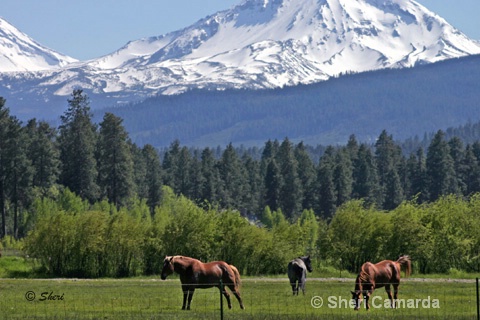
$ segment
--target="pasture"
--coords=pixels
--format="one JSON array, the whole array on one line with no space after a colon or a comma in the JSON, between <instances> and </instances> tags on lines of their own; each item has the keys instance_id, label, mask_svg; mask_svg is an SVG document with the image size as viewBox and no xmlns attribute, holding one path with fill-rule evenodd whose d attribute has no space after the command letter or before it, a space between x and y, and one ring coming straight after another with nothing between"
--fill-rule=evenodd
<instances>
[{"instance_id":1,"label":"pasture","mask_svg":"<svg viewBox=\"0 0 480 320\"><path fill-rule=\"evenodd\" d=\"M165 281L153 278L82 280L84 279L0 279L0 319L220 319L220 300L219 291L215 288L196 290L192 303L192 311L182 311L182 293L178 276ZM306 295L293 296L286 276L280 278L243 278L241 291L246 309L241 311L237 303L233 303L233 308L229 311L224 300L224 319L405 319L476 319L476 289L474 280L423 279L416 278L402 279L399 292L400 307L394 310L384 306L386 295L383 289L377 289L371 299L372 307L368 312L363 308L356 312L349 304L354 284L354 279L336 278L307 278Z\"/></svg>"}]
</instances>

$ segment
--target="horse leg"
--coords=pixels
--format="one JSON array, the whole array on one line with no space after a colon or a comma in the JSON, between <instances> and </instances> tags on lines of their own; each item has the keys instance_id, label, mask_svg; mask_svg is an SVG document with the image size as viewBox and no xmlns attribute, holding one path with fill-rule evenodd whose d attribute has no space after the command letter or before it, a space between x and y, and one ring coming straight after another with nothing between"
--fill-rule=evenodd
<instances>
[{"instance_id":1,"label":"horse leg","mask_svg":"<svg viewBox=\"0 0 480 320\"><path fill-rule=\"evenodd\" d=\"M224 285L223 290L221 293L225 296L225 297L227 301L228 307L230 310L232 307L229 293L228 293L226 288Z\"/></svg>"},{"instance_id":2,"label":"horse leg","mask_svg":"<svg viewBox=\"0 0 480 320\"><path fill-rule=\"evenodd\" d=\"M238 289L236 289L235 285L230 285L229 287L232 292L238 301L241 308L241 309L245 309L244 305L243 304L242 297L241 299L240 293Z\"/></svg>"},{"instance_id":3,"label":"horse leg","mask_svg":"<svg viewBox=\"0 0 480 320\"><path fill-rule=\"evenodd\" d=\"M305 280L303 279L299 281L299 286L301 289L303 293L304 296L305 294Z\"/></svg>"},{"instance_id":4,"label":"horse leg","mask_svg":"<svg viewBox=\"0 0 480 320\"><path fill-rule=\"evenodd\" d=\"M182 286L183 295L183 299L182 310L186 310L186 306L188 297L188 287L184 286Z\"/></svg>"},{"instance_id":5,"label":"horse leg","mask_svg":"<svg viewBox=\"0 0 480 320\"><path fill-rule=\"evenodd\" d=\"M300 282L300 286L302 290L303 294L304 295L305 295L306 289L306 270L304 270L303 273L302 277L299 282Z\"/></svg>"},{"instance_id":6,"label":"horse leg","mask_svg":"<svg viewBox=\"0 0 480 320\"><path fill-rule=\"evenodd\" d=\"M395 284L393 285L394 293L394 308L395 306L396 301L398 301L398 290L399 284Z\"/></svg>"},{"instance_id":7,"label":"horse leg","mask_svg":"<svg viewBox=\"0 0 480 320\"><path fill-rule=\"evenodd\" d=\"M193 296L195 289L194 287L193 287L188 290L188 297L187 310L190 310L190 307Z\"/></svg>"},{"instance_id":8,"label":"horse leg","mask_svg":"<svg viewBox=\"0 0 480 320\"><path fill-rule=\"evenodd\" d=\"M385 290L387 294L389 301L390 299L391 304L391 308L394 308L395 303L392 296L390 285L388 284L389 285L385 285Z\"/></svg>"},{"instance_id":9,"label":"horse leg","mask_svg":"<svg viewBox=\"0 0 480 320\"><path fill-rule=\"evenodd\" d=\"M367 293L364 298L365 300L365 304L367 312L370 308L369 303L369 294Z\"/></svg>"}]
</instances>

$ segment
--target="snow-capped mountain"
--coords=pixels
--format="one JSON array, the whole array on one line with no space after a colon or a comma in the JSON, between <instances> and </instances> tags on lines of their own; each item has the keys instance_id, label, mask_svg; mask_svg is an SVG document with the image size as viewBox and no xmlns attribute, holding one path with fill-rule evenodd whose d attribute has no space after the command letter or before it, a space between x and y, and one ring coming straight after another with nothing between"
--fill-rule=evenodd
<instances>
[{"instance_id":1,"label":"snow-capped mountain","mask_svg":"<svg viewBox=\"0 0 480 320\"><path fill-rule=\"evenodd\" d=\"M113 53L93 60L63 65L72 60L67 57L55 55L50 51L45 51L44 59L47 63L57 56L60 68L20 74L0 73L0 95L26 94L40 95L47 101L53 96L67 96L77 87L109 98L108 103L137 100L155 94L170 94L182 92L192 88L222 89L231 88L272 88L317 82L345 73L360 72L384 68L400 68L436 62L441 60L480 53L480 43L471 40L440 17L413 0L246 0L231 9L213 14L184 29L160 36L131 41L122 48ZM13 35L18 38L27 38L22 33L6 32L13 28L4 22L0 26L0 44ZM16 63L10 68L16 72L23 64L17 61L32 52L32 46L16 49ZM14 46L0 45L0 57L8 56L4 50ZM26 62L25 70L40 70L32 67ZM2 66L1 71L9 71ZM19 86L28 88L23 91Z\"/></svg>"},{"instance_id":2,"label":"snow-capped mountain","mask_svg":"<svg viewBox=\"0 0 480 320\"><path fill-rule=\"evenodd\" d=\"M20 31L5 20L0 17L0 72L25 71L38 71L62 67L78 60L64 55L40 45L28 36Z\"/></svg>"}]
</instances>

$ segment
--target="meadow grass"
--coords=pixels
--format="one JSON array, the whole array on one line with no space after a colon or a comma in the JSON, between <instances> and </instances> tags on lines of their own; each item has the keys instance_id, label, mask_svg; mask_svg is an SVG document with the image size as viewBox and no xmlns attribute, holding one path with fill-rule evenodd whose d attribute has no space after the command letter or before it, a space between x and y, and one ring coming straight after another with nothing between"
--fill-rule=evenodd
<instances>
[{"instance_id":1,"label":"meadow grass","mask_svg":"<svg viewBox=\"0 0 480 320\"><path fill-rule=\"evenodd\" d=\"M192 311L181 311L182 294L178 278L164 281L154 278L81 280L77 279L0 279L0 319L220 319L220 299L219 292L216 288L196 290L192 303ZM407 302L402 306L394 310L385 306L386 296L384 289L377 289L374 294L375 304L368 313L365 309L354 311L348 304L353 284L352 279L307 279L307 292L293 297L287 278L244 278L241 290L246 310L241 310L235 298L231 296L233 309L229 310L224 299L224 319L398 319L476 319L476 295L475 282L471 280L428 280L412 279L404 280L400 286L399 299ZM323 301L323 306L316 308L311 305ZM434 300L438 299L438 308L434 308Z\"/></svg>"}]
</instances>

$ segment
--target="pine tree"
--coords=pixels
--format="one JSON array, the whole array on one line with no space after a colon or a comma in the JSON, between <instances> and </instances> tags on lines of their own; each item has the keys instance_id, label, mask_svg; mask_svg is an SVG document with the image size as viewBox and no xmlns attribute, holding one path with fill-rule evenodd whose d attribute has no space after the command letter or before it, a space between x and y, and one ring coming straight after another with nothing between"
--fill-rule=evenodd
<instances>
[{"instance_id":1,"label":"pine tree","mask_svg":"<svg viewBox=\"0 0 480 320\"><path fill-rule=\"evenodd\" d=\"M219 192L220 198L219 196L220 203L223 208L240 209L245 207L240 196L244 192L246 180L240 160L231 142L224 151L221 158L218 163L218 169L221 185Z\"/></svg>"},{"instance_id":2,"label":"pine tree","mask_svg":"<svg viewBox=\"0 0 480 320\"><path fill-rule=\"evenodd\" d=\"M163 173L164 173L163 178L165 185L169 186L173 189L176 194L179 194L178 186L178 182L175 180L177 175L179 158L180 152L181 146L180 148L180 143L178 140L174 140L171 144L167 152L165 153L162 165Z\"/></svg>"},{"instance_id":3,"label":"pine tree","mask_svg":"<svg viewBox=\"0 0 480 320\"><path fill-rule=\"evenodd\" d=\"M302 192L297 172L297 163L293 153L293 148L291 142L287 139L285 139L280 146L279 150L276 157L282 179L282 182L280 186L280 207L286 218L290 219L292 221L299 216L301 212Z\"/></svg>"},{"instance_id":4,"label":"pine tree","mask_svg":"<svg viewBox=\"0 0 480 320\"><path fill-rule=\"evenodd\" d=\"M264 207L269 207L273 211L277 211L280 207L280 196L281 178L278 166L277 165L275 159L271 159L268 163L264 180L264 194L263 198L264 200Z\"/></svg>"},{"instance_id":5,"label":"pine tree","mask_svg":"<svg viewBox=\"0 0 480 320\"><path fill-rule=\"evenodd\" d=\"M9 191L9 197L12 204L13 218L13 235L15 239L19 239L19 216L22 210L23 209L27 208L30 201L33 196L32 191L32 186L31 182L33 174L33 168L30 161L27 156L28 142L26 131L21 125L20 121L15 118L11 119L9 133L10 136L9 141L11 145L8 148L7 158L10 164L7 176L7 183Z\"/></svg>"},{"instance_id":6,"label":"pine tree","mask_svg":"<svg viewBox=\"0 0 480 320\"><path fill-rule=\"evenodd\" d=\"M334 148L330 146L326 150L323 156L321 157L317 171L317 204L315 207L315 211L320 214L325 218L329 219L335 214L337 199L334 179L335 157L335 153Z\"/></svg>"},{"instance_id":7,"label":"pine tree","mask_svg":"<svg viewBox=\"0 0 480 320\"><path fill-rule=\"evenodd\" d=\"M261 212L260 201L261 203L261 187L263 184L262 180L260 176L260 171L259 162L253 160L251 156L244 154L241 160L246 173L246 190L244 191L243 200L247 213L251 214L254 213Z\"/></svg>"},{"instance_id":8,"label":"pine tree","mask_svg":"<svg viewBox=\"0 0 480 320\"><path fill-rule=\"evenodd\" d=\"M462 141L457 137L452 137L448 142L451 157L452 157L455 174L457 187L458 189L458 193L462 194L466 192L466 185L465 180L468 169L464 167L465 163L465 150Z\"/></svg>"},{"instance_id":9,"label":"pine tree","mask_svg":"<svg viewBox=\"0 0 480 320\"><path fill-rule=\"evenodd\" d=\"M336 205L337 207L345 203L351 199L353 178L352 179L353 170L351 161L348 153L348 149L342 149L337 152L335 156L334 179L336 194L336 198L337 200Z\"/></svg>"},{"instance_id":10,"label":"pine tree","mask_svg":"<svg viewBox=\"0 0 480 320\"><path fill-rule=\"evenodd\" d=\"M378 196L379 192L378 193L379 187L375 159L370 148L365 144L360 144L358 151L358 156L354 163L352 195L356 199L363 199L367 205L375 204L379 204L380 200Z\"/></svg>"},{"instance_id":11,"label":"pine tree","mask_svg":"<svg viewBox=\"0 0 480 320\"><path fill-rule=\"evenodd\" d=\"M298 176L300 183L301 188L303 192L302 197L302 205L301 203L303 209L312 209L314 205L315 200L314 185L316 178L315 166L309 155L303 142L300 142L295 148L294 153L298 166Z\"/></svg>"},{"instance_id":12,"label":"pine tree","mask_svg":"<svg viewBox=\"0 0 480 320\"><path fill-rule=\"evenodd\" d=\"M206 201L210 204L216 203L218 199L217 195L218 191L219 183L220 183L217 169L216 162L213 152L210 148L206 148L202 151L201 158L201 171L202 175L201 194L201 199Z\"/></svg>"},{"instance_id":13,"label":"pine tree","mask_svg":"<svg viewBox=\"0 0 480 320\"><path fill-rule=\"evenodd\" d=\"M102 196L106 196L106 198L118 208L123 205L126 205L128 199L133 195L134 185L134 173L133 168L132 153L128 139L128 135L122 124L123 120L111 113L106 113L100 125L100 129L97 148L98 152L97 160L98 166L98 183L100 187Z\"/></svg>"},{"instance_id":14,"label":"pine tree","mask_svg":"<svg viewBox=\"0 0 480 320\"><path fill-rule=\"evenodd\" d=\"M7 234L7 189L7 176L9 169L9 165L8 156L10 141L10 131L9 133L11 119L9 113L9 109L5 107L6 100L2 97L0 97L0 206L2 223L0 235L3 239Z\"/></svg>"},{"instance_id":15,"label":"pine tree","mask_svg":"<svg viewBox=\"0 0 480 320\"><path fill-rule=\"evenodd\" d=\"M0 96L0 204L1 218L2 222L0 235L2 238L6 236L8 231L7 220L7 202L11 204L10 212L13 212L13 224L12 229L14 237L18 238L19 234L19 215L22 208L26 207L32 195L31 191L32 167L27 155L28 140L19 120L9 114L9 109L5 107L5 100Z\"/></svg>"},{"instance_id":16,"label":"pine tree","mask_svg":"<svg viewBox=\"0 0 480 320\"><path fill-rule=\"evenodd\" d=\"M147 204L149 207L152 215L153 215L155 207L159 206L160 204L162 193L162 171L160 158L158 153L152 145L146 144L142 149L142 154L147 168L146 173L145 180L147 199Z\"/></svg>"},{"instance_id":17,"label":"pine tree","mask_svg":"<svg viewBox=\"0 0 480 320\"><path fill-rule=\"evenodd\" d=\"M59 128L59 138L60 158L62 165L62 169L60 179L61 184L68 188L79 196L92 202L98 200L99 196L99 188L97 184L97 167L95 157L95 150L97 135L95 126L92 122L92 116L90 112L89 100L86 94L81 90L74 90L72 94L72 98L68 100L69 107L61 117L61 124Z\"/></svg>"},{"instance_id":18,"label":"pine tree","mask_svg":"<svg viewBox=\"0 0 480 320\"><path fill-rule=\"evenodd\" d=\"M434 201L443 195L456 194L458 190L456 180L453 160L450 153L450 149L448 144L445 140L445 133L440 129L435 135L428 148L426 162L426 167L428 179L429 200Z\"/></svg>"},{"instance_id":19,"label":"pine tree","mask_svg":"<svg viewBox=\"0 0 480 320\"><path fill-rule=\"evenodd\" d=\"M375 143L375 158L377 169L379 185L380 189L379 198L382 208L386 208L388 201L391 206L392 199L387 199L387 188L392 188L392 186L388 184L393 181L389 181L392 177L399 176L398 172L401 156L401 150L399 146L394 143L392 136L387 134L387 133L384 129ZM392 196L392 192L396 194L403 194L403 190L398 190L394 191L390 191L388 196ZM395 187L402 188L402 184L396 184Z\"/></svg>"},{"instance_id":20,"label":"pine tree","mask_svg":"<svg viewBox=\"0 0 480 320\"><path fill-rule=\"evenodd\" d=\"M463 167L465 170L463 174L465 186L465 190L464 194L468 196L472 195L476 193L480 192L480 164L473 151L473 147L471 145L467 145L465 152L464 162Z\"/></svg>"},{"instance_id":21,"label":"pine tree","mask_svg":"<svg viewBox=\"0 0 480 320\"><path fill-rule=\"evenodd\" d=\"M33 174L32 185L39 190L41 196L48 196L51 189L57 183L60 173L60 166L59 151L57 145L55 144L56 132L47 122L42 121L38 123L34 118L28 122L26 127L27 135L29 136L28 157L32 163L33 169Z\"/></svg>"}]
</instances>

